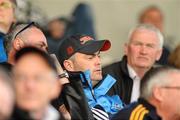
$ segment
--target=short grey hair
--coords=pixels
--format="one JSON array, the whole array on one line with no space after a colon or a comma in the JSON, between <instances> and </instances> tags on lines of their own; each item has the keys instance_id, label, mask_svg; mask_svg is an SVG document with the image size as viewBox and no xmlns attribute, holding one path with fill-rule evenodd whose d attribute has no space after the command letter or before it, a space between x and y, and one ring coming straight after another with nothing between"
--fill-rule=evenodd
<instances>
[{"instance_id":1,"label":"short grey hair","mask_svg":"<svg viewBox=\"0 0 180 120\"><path fill-rule=\"evenodd\" d=\"M143 99L149 100L150 97L152 97L153 89L155 86L158 87L162 87L170 84L173 79L171 79L172 75L172 73L175 73L180 74L180 70L172 67L165 66L161 66L161 67L154 68L147 72L143 78L142 77L140 88L140 93L141 93L140 97L145 98Z\"/></svg>"},{"instance_id":2,"label":"short grey hair","mask_svg":"<svg viewBox=\"0 0 180 120\"><path fill-rule=\"evenodd\" d=\"M75 59L75 54L73 54L68 60L74 61Z\"/></svg>"},{"instance_id":3,"label":"short grey hair","mask_svg":"<svg viewBox=\"0 0 180 120\"><path fill-rule=\"evenodd\" d=\"M73 54L70 58L66 59L67 60L69 60L73 62L74 64L75 58L75 54ZM64 65L64 61L65 61L66 60L60 61L59 61L61 65L64 69L66 69ZM60 56L59 55L59 57L60 57Z\"/></svg>"},{"instance_id":4,"label":"short grey hair","mask_svg":"<svg viewBox=\"0 0 180 120\"><path fill-rule=\"evenodd\" d=\"M9 52L12 48L13 43L15 39L15 35L16 37L17 38L21 38L19 39L26 40L23 38L27 36L22 35L24 34L24 31L19 34L16 36L16 34L26 26L29 24L18 24L20 25L16 25L12 30L12 31L7 34L5 38L5 45L7 53L9 53ZM33 26L31 26L25 30L25 31L33 27L36 27L32 25Z\"/></svg>"},{"instance_id":5,"label":"short grey hair","mask_svg":"<svg viewBox=\"0 0 180 120\"><path fill-rule=\"evenodd\" d=\"M163 48L164 40L163 34L160 32L160 30L153 25L149 24L140 24L130 30L129 34L128 35L128 41L129 43L134 32L142 30L146 30L154 32L157 36L159 41L159 48L162 49Z\"/></svg>"}]
</instances>

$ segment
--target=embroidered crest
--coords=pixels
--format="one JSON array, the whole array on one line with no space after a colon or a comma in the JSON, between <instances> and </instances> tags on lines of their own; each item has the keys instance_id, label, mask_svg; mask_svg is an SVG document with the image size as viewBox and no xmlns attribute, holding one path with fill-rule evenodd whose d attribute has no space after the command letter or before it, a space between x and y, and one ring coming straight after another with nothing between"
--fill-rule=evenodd
<instances>
[{"instance_id":1,"label":"embroidered crest","mask_svg":"<svg viewBox=\"0 0 180 120\"><path fill-rule=\"evenodd\" d=\"M80 39L81 44L85 44L86 42L90 40L95 40L91 37L89 36L85 36L81 38Z\"/></svg>"},{"instance_id":2,"label":"embroidered crest","mask_svg":"<svg viewBox=\"0 0 180 120\"><path fill-rule=\"evenodd\" d=\"M74 50L72 46L69 46L66 50L69 56L70 55L74 52Z\"/></svg>"}]
</instances>

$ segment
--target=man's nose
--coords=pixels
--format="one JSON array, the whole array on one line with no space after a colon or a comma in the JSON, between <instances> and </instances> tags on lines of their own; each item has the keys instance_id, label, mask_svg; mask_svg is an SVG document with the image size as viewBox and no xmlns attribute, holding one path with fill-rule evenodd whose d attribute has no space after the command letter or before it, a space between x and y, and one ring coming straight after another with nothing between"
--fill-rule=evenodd
<instances>
[{"instance_id":1,"label":"man's nose","mask_svg":"<svg viewBox=\"0 0 180 120\"><path fill-rule=\"evenodd\" d=\"M96 65L101 65L101 60L99 56L100 55L96 55Z\"/></svg>"},{"instance_id":2,"label":"man's nose","mask_svg":"<svg viewBox=\"0 0 180 120\"><path fill-rule=\"evenodd\" d=\"M142 45L140 51L141 54L147 54L147 47L144 45Z\"/></svg>"},{"instance_id":3,"label":"man's nose","mask_svg":"<svg viewBox=\"0 0 180 120\"><path fill-rule=\"evenodd\" d=\"M36 85L35 81L29 78L29 79L25 81L25 85L27 90L31 90L34 89L34 88Z\"/></svg>"}]
</instances>

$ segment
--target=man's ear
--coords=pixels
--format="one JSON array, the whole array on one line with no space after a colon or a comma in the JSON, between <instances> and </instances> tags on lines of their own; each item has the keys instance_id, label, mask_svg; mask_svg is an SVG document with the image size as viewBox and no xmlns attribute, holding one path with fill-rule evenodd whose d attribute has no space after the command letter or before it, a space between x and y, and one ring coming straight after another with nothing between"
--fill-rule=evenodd
<instances>
[{"instance_id":1,"label":"man's ear","mask_svg":"<svg viewBox=\"0 0 180 120\"><path fill-rule=\"evenodd\" d=\"M127 55L128 53L128 43L125 43L124 46L124 54Z\"/></svg>"},{"instance_id":2,"label":"man's ear","mask_svg":"<svg viewBox=\"0 0 180 120\"><path fill-rule=\"evenodd\" d=\"M24 43L21 39L17 38L13 41L13 47L15 50L19 50L24 47Z\"/></svg>"},{"instance_id":3,"label":"man's ear","mask_svg":"<svg viewBox=\"0 0 180 120\"><path fill-rule=\"evenodd\" d=\"M161 88L159 87L154 87L152 91L152 96L158 101L162 101L164 99L163 96L163 92Z\"/></svg>"},{"instance_id":4,"label":"man's ear","mask_svg":"<svg viewBox=\"0 0 180 120\"><path fill-rule=\"evenodd\" d=\"M18 21L17 20L15 16L14 14L13 20L13 24L14 24Z\"/></svg>"},{"instance_id":5,"label":"man's ear","mask_svg":"<svg viewBox=\"0 0 180 120\"><path fill-rule=\"evenodd\" d=\"M67 71L74 71L74 65L72 61L70 60L65 60L63 63L64 66Z\"/></svg>"},{"instance_id":6,"label":"man's ear","mask_svg":"<svg viewBox=\"0 0 180 120\"><path fill-rule=\"evenodd\" d=\"M157 52L156 57L156 61L158 61L161 57L163 50L161 49L160 48Z\"/></svg>"}]
</instances>

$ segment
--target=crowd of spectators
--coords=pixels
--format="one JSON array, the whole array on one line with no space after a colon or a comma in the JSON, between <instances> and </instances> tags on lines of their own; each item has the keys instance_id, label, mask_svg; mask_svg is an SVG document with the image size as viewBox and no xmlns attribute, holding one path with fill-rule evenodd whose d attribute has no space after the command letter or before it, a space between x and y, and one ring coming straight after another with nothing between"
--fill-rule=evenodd
<instances>
[{"instance_id":1,"label":"crowd of spectators","mask_svg":"<svg viewBox=\"0 0 180 120\"><path fill-rule=\"evenodd\" d=\"M101 52L106 52L112 47L111 41L106 38L98 40L95 32L92 11L89 5L82 3L78 5L72 14L72 19L61 17L49 21L46 32L34 22L20 23L16 24L15 10L17 7L17 0L0 0L0 120L77 120L107 120L111 119L124 120L180 120L180 103L178 102L180 86L180 53L180 45L177 46L175 50L170 51L164 43L163 26L163 14L159 8L152 6L144 10L140 16L138 25L133 28L129 31L128 39L124 46L124 54L123 59L102 68L101 57Z\"/></svg>"}]
</instances>

